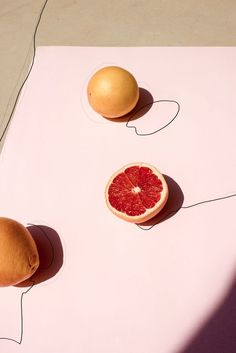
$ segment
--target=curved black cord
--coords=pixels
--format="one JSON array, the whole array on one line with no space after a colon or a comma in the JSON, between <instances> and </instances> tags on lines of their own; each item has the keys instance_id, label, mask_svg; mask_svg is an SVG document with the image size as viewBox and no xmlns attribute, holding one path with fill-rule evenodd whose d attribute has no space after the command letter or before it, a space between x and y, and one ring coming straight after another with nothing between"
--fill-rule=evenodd
<instances>
[{"instance_id":1,"label":"curved black cord","mask_svg":"<svg viewBox=\"0 0 236 353\"><path fill-rule=\"evenodd\" d=\"M17 94L13 107L6 125L2 134L0 138L0 142L1 142L7 130L13 116L13 114L21 92L32 70L34 64L36 51L36 36L39 25L41 21L42 15L48 2L48 0L46 0L43 5L38 18L34 32L33 37L33 55L32 62L29 69L28 73L25 78ZM6 340L14 342L20 345L22 343L23 337L24 328L23 326L24 322L23 313L23 299L24 295L28 293L33 287L35 284L34 282L31 287L29 287L26 291L22 292L20 300L20 306L21 316L20 325L21 329L20 332L20 337L19 341L16 340L12 338L4 337L0 337L0 340ZM53 254L54 256L54 251Z\"/></svg>"},{"instance_id":2,"label":"curved black cord","mask_svg":"<svg viewBox=\"0 0 236 353\"><path fill-rule=\"evenodd\" d=\"M20 337L19 341L12 338L4 337L0 337L0 340L7 340L12 341L18 344L21 344L23 339L23 330L24 326L23 325L24 321L23 312L23 296L29 292L36 283L32 280L32 284L26 291L22 292L20 300L20 318L21 316L20 323L20 328L21 326L20 333ZM52 253L52 257L49 265L45 268L41 268L41 270L46 270L51 267L51 266L53 263L55 255L54 249L51 241L46 233L41 226L35 224L29 223L27 223L27 225L34 226L38 227L49 242L51 249Z\"/></svg>"},{"instance_id":3,"label":"curved black cord","mask_svg":"<svg viewBox=\"0 0 236 353\"><path fill-rule=\"evenodd\" d=\"M236 196L236 193L232 194L230 194L230 195L217 198L206 200L195 203L191 205L186 206L182 206L181 208L186 209L199 205L203 204L217 201L229 198L234 197Z\"/></svg>"},{"instance_id":4,"label":"curved black cord","mask_svg":"<svg viewBox=\"0 0 236 353\"><path fill-rule=\"evenodd\" d=\"M180 105L177 101L173 100L157 100L152 102L151 102L144 105L134 112L134 114L127 120L126 125L127 128L133 128L138 136L147 136L152 135L164 129L174 121L178 115L180 110ZM130 120L139 112L143 109L148 106L156 103L160 103L161 102L167 102L176 103L178 107L178 109L175 115L167 124L160 128L150 133L143 134L139 133L138 132L136 126L130 125L129 124ZM221 197L202 201L186 206L182 206L166 215L155 223L148 227L143 226L139 224L135 224L141 229L147 231L151 229L156 225L162 221L166 219L171 215L176 213L181 209L186 209L194 207L203 204L217 201L229 198L234 197L236 196L236 193L235 193L228 196Z\"/></svg>"},{"instance_id":5,"label":"curved black cord","mask_svg":"<svg viewBox=\"0 0 236 353\"><path fill-rule=\"evenodd\" d=\"M36 51L36 36L37 32L42 16L43 13L48 2L48 0L46 0L44 3L39 15L38 21L37 21L35 29L33 36L33 53L32 62L30 66L29 70L22 84L21 85L16 97L14 104L7 122L5 127L2 133L0 138L0 142L1 142L5 134L12 119L16 106L17 103L22 90L32 70L34 64Z\"/></svg>"},{"instance_id":6,"label":"curved black cord","mask_svg":"<svg viewBox=\"0 0 236 353\"><path fill-rule=\"evenodd\" d=\"M36 284L32 282L33 284L24 292L22 292L20 299L20 337L19 341L12 338L4 337L0 337L0 340L6 340L14 342L20 345L22 343L23 337L24 327L23 308L23 299L24 295L28 293L33 287Z\"/></svg>"},{"instance_id":7,"label":"curved black cord","mask_svg":"<svg viewBox=\"0 0 236 353\"><path fill-rule=\"evenodd\" d=\"M218 201L234 197L236 197L236 193L226 196L212 199L202 201L186 206L182 206L177 209L173 211L172 211L166 215L162 218L160 219L155 223L148 227L142 226L138 224L135 224L141 229L147 231L151 229L156 225L162 221L166 219L171 215L176 213L181 209L187 209L200 205L207 203Z\"/></svg>"},{"instance_id":8,"label":"curved black cord","mask_svg":"<svg viewBox=\"0 0 236 353\"><path fill-rule=\"evenodd\" d=\"M133 128L138 136L149 136L154 134L164 129L168 126L175 120L179 113L180 109L180 105L177 101L173 100L157 100L152 102L151 102L144 105L134 112L134 114L129 117L126 123L126 127L129 128ZM177 104L177 111L173 118L165 125L162 127L150 133L142 133L144 134L138 133L136 126L130 125L129 126L129 122L135 117L135 115L146 107L160 102L164 102L173 103Z\"/></svg>"}]
</instances>

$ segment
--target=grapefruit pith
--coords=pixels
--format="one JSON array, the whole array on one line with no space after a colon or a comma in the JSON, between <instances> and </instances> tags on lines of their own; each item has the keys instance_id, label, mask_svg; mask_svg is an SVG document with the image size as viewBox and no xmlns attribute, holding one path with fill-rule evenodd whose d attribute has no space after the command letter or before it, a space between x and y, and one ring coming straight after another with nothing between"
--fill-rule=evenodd
<instances>
[{"instance_id":1,"label":"grapefruit pith","mask_svg":"<svg viewBox=\"0 0 236 353\"><path fill-rule=\"evenodd\" d=\"M138 85L134 77L131 73L124 69L120 67L116 66L108 66L99 70L93 75L89 81L87 88L87 94L89 103L94 110L98 113L105 117L110 118L118 118L123 116L130 112L136 105L139 98L139 90Z\"/></svg>"},{"instance_id":2,"label":"grapefruit pith","mask_svg":"<svg viewBox=\"0 0 236 353\"><path fill-rule=\"evenodd\" d=\"M127 221L135 223L142 223L154 217L160 212L167 202L169 192L167 184L163 176L156 168L149 164L143 163L133 163L123 167L113 174L107 184L105 192L106 203L109 209L117 216Z\"/></svg>"}]
</instances>

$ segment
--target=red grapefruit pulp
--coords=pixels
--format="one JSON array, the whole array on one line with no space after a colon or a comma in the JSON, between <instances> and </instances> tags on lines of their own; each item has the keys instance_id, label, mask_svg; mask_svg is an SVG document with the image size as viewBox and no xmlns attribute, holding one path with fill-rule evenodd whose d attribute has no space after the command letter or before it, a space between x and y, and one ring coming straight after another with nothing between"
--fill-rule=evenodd
<instances>
[{"instance_id":1,"label":"red grapefruit pulp","mask_svg":"<svg viewBox=\"0 0 236 353\"><path fill-rule=\"evenodd\" d=\"M168 198L168 186L162 174L154 167L145 163L134 163L125 166L112 175L106 187L105 196L107 205L112 212L117 216L127 221L135 223L142 223L152 218L159 213L166 203Z\"/></svg>"}]
</instances>

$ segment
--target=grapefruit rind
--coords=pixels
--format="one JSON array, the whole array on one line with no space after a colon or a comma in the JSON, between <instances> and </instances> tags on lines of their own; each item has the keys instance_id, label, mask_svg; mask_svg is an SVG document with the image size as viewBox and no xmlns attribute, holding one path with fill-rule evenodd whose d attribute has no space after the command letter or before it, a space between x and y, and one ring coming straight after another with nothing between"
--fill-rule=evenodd
<instances>
[{"instance_id":1,"label":"grapefruit rind","mask_svg":"<svg viewBox=\"0 0 236 353\"><path fill-rule=\"evenodd\" d=\"M1 265L0 278L0 287L4 287L18 284L31 277L35 273L39 266L40 261L36 243L33 238L28 229L18 222L12 219L4 217L0 217L0 242L1 246L0 253L0 261Z\"/></svg>"},{"instance_id":2,"label":"grapefruit rind","mask_svg":"<svg viewBox=\"0 0 236 353\"><path fill-rule=\"evenodd\" d=\"M106 186L105 193L105 198L107 206L113 214L122 219L129 222L139 224L147 221L154 217L162 210L166 203L168 199L169 193L168 186L164 177L155 167L149 164L141 162L133 163L124 166L114 173L109 180ZM161 180L163 188L161 192L159 201L155 205L154 207L147 209L143 214L136 216L130 216L123 212L118 211L117 209L112 206L109 200L109 193L108 195L109 188L112 182L116 176L123 172L128 168L133 166L146 167L152 170L153 173Z\"/></svg>"},{"instance_id":3,"label":"grapefruit rind","mask_svg":"<svg viewBox=\"0 0 236 353\"><path fill-rule=\"evenodd\" d=\"M94 111L103 116L110 119L116 119L124 116L134 109L139 99L139 90L137 82L134 76L128 71L118 66L108 66L102 68L96 72L90 79L87 86L87 95L90 106L92 107Z\"/></svg>"}]
</instances>

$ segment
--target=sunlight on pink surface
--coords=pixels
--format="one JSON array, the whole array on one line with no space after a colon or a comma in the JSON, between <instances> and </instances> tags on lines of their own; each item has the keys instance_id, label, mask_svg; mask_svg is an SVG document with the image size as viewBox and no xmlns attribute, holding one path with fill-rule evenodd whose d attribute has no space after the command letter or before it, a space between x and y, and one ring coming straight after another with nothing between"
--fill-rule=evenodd
<instances>
[{"instance_id":1,"label":"sunlight on pink surface","mask_svg":"<svg viewBox=\"0 0 236 353\"><path fill-rule=\"evenodd\" d=\"M225 317L220 311L232 281L236 254L235 198L198 206L191 209L183 209L146 232L115 217L107 209L104 198L104 189L110 175L123 165L138 161L150 163L178 184L183 194L183 205L188 205L199 201L229 194L236 191L236 172L234 163L236 111L235 99L236 81L235 68L236 48L111 48L43 47L37 49L35 65L17 106L0 159L0 181L1 215L13 218L24 224L32 223L45 225L57 231L63 245L64 256L62 269L48 280L40 283L25 297L25 324L24 353L74 352L133 353L194 353L189 345L212 319L224 322ZM167 129L150 136L138 136L122 122L116 124L106 119L102 125L89 118L82 103L84 85L92 69L106 62L115 63L131 71L139 82L148 82L148 90L154 99L175 99L182 105L178 117ZM19 346L0 341L3 353L18 353ZM197 353L207 353L200 350L206 340L205 336L200 337ZM154 111L153 107L135 122L140 123ZM10 316L4 315L4 321L10 329L13 311ZM8 302L7 292L2 290L2 301ZM206 332L215 336L215 327ZM232 353L229 351L211 353Z\"/></svg>"}]
</instances>

